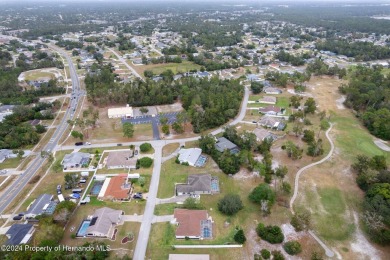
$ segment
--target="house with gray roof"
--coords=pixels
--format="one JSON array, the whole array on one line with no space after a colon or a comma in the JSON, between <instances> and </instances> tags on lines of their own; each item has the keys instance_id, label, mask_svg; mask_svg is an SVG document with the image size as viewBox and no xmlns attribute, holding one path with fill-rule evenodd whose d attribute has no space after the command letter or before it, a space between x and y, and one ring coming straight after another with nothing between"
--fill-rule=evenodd
<instances>
[{"instance_id":1,"label":"house with gray roof","mask_svg":"<svg viewBox=\"0 0 390 260\"><path fill-rule=\"evenodd\" d=\"M229 140L224 137L221 137L217 139L217 143L215 144L215 148L220 152L225 152L223 151L228 150L231 152L229 153L235 154L239 152L240 151L237 145L236 145Z\"/></svg>"},{"instance_id":2,"label":"house with gray roof","mask_svg":"<svg viewBox=\"0 0 390 260\"><path fill-rule=\"evenodd\" d=\"M261 128L257 128L253 130L253 132L256 136L258 142L259 141L269 140L273 141L277 139L277 136L274 134L270 132L265 129Z\"/></svg>"},{"instance_id":3,"label":"house with gray roof","mask_svg":"<svg viewBox=\"0 0 390 260\"><path fill-rule=\"evenodd\" d=\"M47 215L51 215L53 214L57 204L53 199L53 195L49 194L42 194L35 200L34 200L32 204L30 204L24 217L27 219L32 218L34 218L40 215L46 214Z\"/></svg>"},{"instance_id":4,"label":"house with gray roof","mask_svg":"<svg viewBox=\"0 0 390 260\"><path fill-rule=\"evenodd\" d=\"M123 214L123 210L116 210L106 207L105 207L95 210L88 228L87 229L86 236L91 237L101 237L112 238L115 228L120 222Z\"/></svg>"},{"instance_id":5,"label":"house with gray roof","mask_svg":"<svg viewBox=\"0 0 390 260\"><path fill-rule=\"evenodd\" d=\"M178 161L179 159L180 163L187 163L191 166L195 166L198 160L201 155L202 151L200 148L191 148L189 149L180 149L179 154Z\"/></svg>"},{"instance_id":6,"label":"house with gray roof","mask_svg":"<svg viewBox=\"0 0 390 260\"><path fill-rule=\"evenodd\" d=\"M196 174L194 175L189 175L186 184L177 184L176 187L176 193L179 197L179 195L206 194L211 194L212 192L211 186L212 180L212 178L210 174Z\"/></svg>"},{"instance_id":7,"label":"house with gray roof","mask_svg":"<svg viewBox=\"0 0 390 260\"><path fill-rule=\"evenodd\" d=\"M30 240L35 230L34 226L31 224L13 224L8 230L5 234L6 235L8 239L5 244L8 245L14 245L27 244Z\"/></svg>"},{"instance_id":8,"label":"house with gray roof","mask_svg":"<svg viewBox=\"0 0 390 260\"><path fill-rule=\"evenodd\" d=\"M89 153L75 152L76 153L66 154L62 162L62 164L64 169L73 168L79 168L86 164L88 164L91 156Z\"/></svg>"}]
</instances>

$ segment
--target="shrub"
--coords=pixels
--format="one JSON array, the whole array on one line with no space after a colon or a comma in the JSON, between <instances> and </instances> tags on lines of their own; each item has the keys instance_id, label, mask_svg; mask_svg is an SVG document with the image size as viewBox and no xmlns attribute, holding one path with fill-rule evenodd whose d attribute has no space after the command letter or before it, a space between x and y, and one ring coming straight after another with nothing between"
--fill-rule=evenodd
<instances>
[{"instance_id":1,"label":"shrub","mask_svg":"<svg viewBox=\"0 0 390 260\"><path fill-rule=\"evenodd\" d=\"M297 232L308 229L310 227L311 215L309 211L307 210L303 210L296 212L294 216L292 218L290 224L294 227Z\"/></svg>"},{"instance_id":2,"label":"shrub","mask_svg":"<svg viewBox=\"0 0 390 260\"><path fill-rule=\"evenodd\" d=\"M224 214L229 215L233 215L243 208L243 205L239 195L233 194L226 194L218 203L218 209Z\"/></svg>"},{"instance_id":3,"label":"shrub","mask_svg":"<svg viewBox=\"0 0 390 260\"><path fill-rule=\"evenodd\" d=\"M141 166L139 167L147 168L151 167L151 166L153 163L153 159L152 159L148 157L144 157L138 160L137 161L137 165Z\"/></svg>"},{"instance_id":4,"label":"shrub","mask_svg":"<svg viewBox=\"0 0 390 260\"><path fill-rule=\"evenodd\" d=\"M260 252L262 257L265 259L269 259L271 255L270 251L266 249L262 249Z\"/></svg>"},{"instance_id":5,"label":"shrub","mask_svg":"<svg viewBox=\"0 0 390 260\"><path fill-rule=\"evenodd\" d=\"M76 234L72 233L71 236L72 239L75 239L76 238Z\"/></svg>"},{"instance_id":6,"label":"shrub","mask_svg":"<svg viewBox=\"0 0 390 260\"><path fill-rule=\"evenodd\" d=\"M246 240L245 234L244 233L242 229L241 229L239 230L238 230L234 236L234 240L238 243L240 244L244 244Z\"/></svg>"},{"instance_id":7,"label":"shrub","mask_svg":"<svg viewBox=\"0 0 390 260\"><path fill-rule=\"evenodd\" d=\"M256 229L258 236L272 244L281 243L283 242L284 238L284 236L280 227L276 226L264 226L264 224L263 223L259 223Z\"/></svg>"},{"instance_id":8,"label":"shrub","mask_svg":"<svg viewBox=\"0 0 390 260\"><path fill-rule=\"evenodd\" d=\"M294 255L298 254L303 251L302 250L300 243L297 241L288 241L290 242L286 242L283 246L284 250L290 255Z\"/></svg>"},{"instance_id":9,"label":"shrub","mask_svg":"<svg viewBox=\"0 0 390 260\"><path fill-rule=\"evenodd\" d=\"M285 258L282 253L278 250L274 250L273 252L272 250L273 260L284 260Z\"/></svg>"},{"instance_id":10,"label":"shrub","mask_svg":"<svg viewBox=\"0 0 390 260\"><path fill-rule=\"evenodd\" d=\"M140 145L140 151L144 153L150 151L152 149L152 145L149 143L144 143Z\"/></svg>"}]
</instances>

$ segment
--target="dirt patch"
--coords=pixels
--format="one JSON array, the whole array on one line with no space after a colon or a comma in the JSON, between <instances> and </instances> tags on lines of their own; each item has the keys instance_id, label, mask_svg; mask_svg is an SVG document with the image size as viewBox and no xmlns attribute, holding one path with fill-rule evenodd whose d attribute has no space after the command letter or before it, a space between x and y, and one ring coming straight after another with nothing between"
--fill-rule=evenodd
<instances>
[{"instance_id":1,"label":"dirt patch","mask_svg":"<svg viewBox=\"0 0 390 260\"><path fill-rule=\"evenodd\" d=\"M176 102L176 103L168 105L162 105L156 106L158 113L166 113L175 112L179 112L184 110L181 103L180 102Z\"/></svg>"},{"instance_id":2,"label":"dirt patch","mask_svg":"<svg viewBox=\"0 0 390 260\"><path fill-rule=\"evenodd\" d=\"M353 212L353 216L355 224L357 227L356 231L354 235L354 239L351 243L351 250L360 255L362 258L374 260L380 260L381 258L379 254L378 250L373 247L366 238L359 227L358 218L358 214L355 212Z\"/></svg>"}]
</instances>

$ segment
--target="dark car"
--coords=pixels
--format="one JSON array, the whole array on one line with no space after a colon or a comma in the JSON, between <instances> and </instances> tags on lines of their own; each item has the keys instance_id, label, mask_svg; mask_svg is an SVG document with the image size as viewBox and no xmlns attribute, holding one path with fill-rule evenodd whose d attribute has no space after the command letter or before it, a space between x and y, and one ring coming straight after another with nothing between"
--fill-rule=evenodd
<instances>
[{"instance_id":1,"label":"dark car","mask_svg":"<svg viewBox=\"0 0 390 260\"><path fill-rule=\"evenodd\" d=\"M79 146L83 145L83 142L77 142L76 141L75 146Z\"/></svg>"},{"instance_id":2,"label":"dark car","mask_svg":"<svg viewBox=\"0 0 390 260\"><path fill-rule=\"evenodd\" d=\"M14 215L13 220L21 220L22 218L22 216L15 216Z\"/></svg>"},{"instance_id":3,"label":"dark car","mask_svg":"<svg viewBox=\"0 0 390 260\"><path fill-rule=\"evenodd\" d=\"M137 155L138 155L138 150L135 150L134 154Z\"/></svg>"},{"instance_id":4,"label":"dark car","mask_svg":"<svg viewBox=\"0 0 390 260\"><path fill-rule=\"evenodd\" d=\"M133 195L133 198L136 199L142 199L143 198L142 193L137 193Z\"/></svg>"},{"instance_id":5,"label":"dark car","mask_svg":"<svg viewBox=\"0 0 390 260\"><path fill-rule=\"evenodd\" d=\"M117 146L122 146L122 144L117 144Z\"/></svg>"},{"instance_id":6,"label":"dark car","mask_svg":"<svg viewBox=\"0 0 390 260\"><path fill-rule=\"evenodd\" d=\"M18 216L24 216L24 213L19 213Z\"/></svg>"}]
</instances>

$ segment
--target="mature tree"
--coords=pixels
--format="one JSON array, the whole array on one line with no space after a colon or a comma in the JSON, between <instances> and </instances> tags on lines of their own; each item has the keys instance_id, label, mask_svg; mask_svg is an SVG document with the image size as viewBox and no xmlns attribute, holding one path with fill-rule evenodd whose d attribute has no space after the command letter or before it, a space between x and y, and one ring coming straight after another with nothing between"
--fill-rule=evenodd
<instances>
[{"instance_id":1,"label":"mature tree","mask_svg":"<svg viewBox=\"0 0 390 260\"><path fill-rule=\"evenodd\" d=\"M264 85L258 82L251 82L251 89L253 94L257 94L261 93L261 90L262 92L264 86L262 86Z\"/></svg>"},{"instance_id":2,"label":"mature tree","mask_svg":"<svg viewBox=\"0 0 390 260\"><path fill-rule=\"evenodd\" d=\"M262 257L265 259L270 259L271 255L271 252L270 251L266 249L262 249L260 252Z\"/></svg>"},{"instance_id":3,"label":"mature tree","mask_svg":"<svg viewBox=\"0 0 390 260\"><path fill-rule=\"evenodd\" d=\"M81 139L79 140L83 140L84 139L84 135L80 132L74 130L71 132L71 136L76 139L79 138Z\"/></svg>"},{"instance_id":4,"label":"mature tree","mask_svg":"<svg viewBox=\"0 0 390 260\"><path fill-rule=\"evenodd\" d=\"M140 110L141 113L144 114L148 113L149 111L149 109L145 107L141 107Z\"/></svg>"},{"instance_id":5,"label":"mature tree","mask_svg":"<svg viewBox=\"0 0 390 260\"><path fill-rule=\"evenodd\" d=\"M316 103L314 99L314 98L309 97L311 98L308 98L304 104L305 108L304 109L305 113L311 113L311 114L315 112L316 108Z\"/></svg>"},{"instance_id":6,"label":"mature tree","mask_svg":"<svg viewBox=\"0 0 390 260\"><path fill-rule=\"evenodd\" d=\"M166 135L169 135L170 133L170 128L168 124L163 124L161 130L162 128L162 132Z\"/></svg>"},{"instance_id":7,"label":"mature tree","mask_svg":"<svg viewBox=\"0 0 390 260\"><path fill-rule=\"evenodd\" d=\"M144 153L150 151L152 149L152 145L149 143L144 143L140 145L140 151Z\"/></svg>"},{"instance_id":8,"label":"mature tree","mask_svg":"<svg viewBox=\"0 0 390 260\"><path fill-rule=\"evenodd\" d=\"M313 130L304 130L303 132L304 134L302 138L303 141L307 143L310 143L314 141L315 139L315 134Z\"/></svg>"},{"instance_id":9,"label":"mature tree","mask_svg":"<svg viewBox=\"0 0 390 260\"><path fill-rule=\"evenodd\" d=\"M309 144L308 148L307 155L314 157L321 155L324 153L324 150L322 146L322 139L317 139L319 140L315 140Z\"/></svg>"},{"instance_id":10,"label":"mature tree","mask_svg":"<svg viewBox=\"0 0 390 260\"><path fill-rule=\"evenodd\" d=\"M133 137L134 131L134 125L128 122L124 122L122 126L123 132L124 137L128 137L129 138Z\"/></svg>"},{"instance_id":11,"label":"mature tree","mask_svg":"<svg viewBox=\"0 0 390 260\"><path fill-rule=\"evenodd\" d=\"M223 197L223 198L219 200L218 205L218 210L227 215L233 215L243 208L243 204L241 200L239 195L233 194L228 194Z\"/></svg>"},{"instance_id":12,"label":"mature tree","mask_svg":"<svg viewBox=\"0 0 390 260\"><path fill-rule=\"evenodd\" d=\"M199 146L202 150L204 153L208 154L212 154L212 153L215 149L215 138L211 135L202 135L199 140Z\"/></svg>"},{"instance_id":13,"label":"mature tree","mask_svg":"<svg viewBox=\"0 0 390 260\"><path fill-rule=\"evenodd\" d=\"M184 132L184 129L182 125L178 122L174 122L172 125L172 129L177 133L180 134Z\"/></svg>"},{"instance_id":14,"label":"mature tree","mask_svg":"<svg viewBox=\"0 0 390 260\"><path fill-rule=\"evenodd\" d=\"M246 242L246 238L243 230L241 229L239 229L234 236L234 240L238 243L240 244L244 244Z\"/></svg>"},{"instance_id":15,"label":"mature tree","mask_svg":"<svg viewBox=\"0 0 390 260\"><path fill-rule=\"evenodd\" d=\"M303 130L303 124L299 122L296 122L293 127L293 132L295 133L296 137L300 136L302 134Z\"/></svg>"},{"instance_id":16,"label":"mature tree","mask_svg":"<svg viewBox=\"0 0 390 260\"><path fill-rule=\"evenodd\" d=\"M153 163L153 159L152 159L148 157L144 157L142 158L137 160L137 164L138 166L143 168L147 168L151 167L151 166Z\"/></svg>"},{"instance_id":17,"label":"mature tree","mask_svg":"<svg viewBox=\"0 0 390 260\"><path fill-rule=\"evenodd\" d=\"M303 98L303 97L296 95L292 96L290 98L290 106L295 107L293 108L298 108L300 105L300 103Z\"/></svg>"},{"instance_id":18,"label":"mature tree","mask_svg":"<svg viewBox=\"0 0 390 260\"><path fill-rule=\"evenodd\" d=\"M77 187L78 184L80 179L79 175L74 173L66 173L64 177L65 185L70 188L73 188Z\"/></svg>"},{"instance_id":19,"label":"mature tree","mask_svg":"<svg viewBox=\"0 0 390 260\"><path fill-rule=\"evenodd\" d=\"M274 192L268 184L264 183L263 183L259 185L254 189L252 191L249 195L249 200L256 203L261 203L261 201L267 201L267 203L270 207L271 206L274 204L275 200L276 197Z\"/></svg>"},{"instance_id":20,"label":"mature tree","mask_svg":"<svg viewBox=\"0 0 390 260\"><path fill-rule=\"evenodd\" d=\"M291 159L296 160L302 158L303 149L296 145L292 142L291 141L287 141L282 148L284 148L287 152L288 157L293 158Z\"/></svg>"},{"instance_id":21,"label":"mature tree","mask_svg":"<svg viewBox=\"0 0 390 260\"><path fill-rule=\"evenodd\" d=\"M226 174L234 174L238 172L240 168L240 164L239 157L234 154L231 154L230 151L226 150L225 150L219 158L218 163L219 168Z\"/></svg>"},{"instance_id":22,"label":"mature tree","mask_svg":"<svg viewBox=\"0 0 390 260\"><path fill-rule=\"evenodd\" d=\"M259 223L256 229L258 236L272 244L282 243L284 239L284 236L282 231L280 227L276 226L266 226L262 223Z\"/></svg>"},{"instance_id":23,"label":"mature tree","mask_svg":"<svg viewBox=\"0 0 390 260\"><path fill-rule=\"evenodd\" d=\"M168 118L164 116L162 116L159 121L161 121L159 122L163 125L168 123Z\"/></svg>"}]
</instances>

